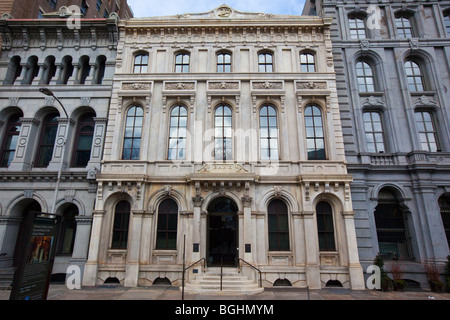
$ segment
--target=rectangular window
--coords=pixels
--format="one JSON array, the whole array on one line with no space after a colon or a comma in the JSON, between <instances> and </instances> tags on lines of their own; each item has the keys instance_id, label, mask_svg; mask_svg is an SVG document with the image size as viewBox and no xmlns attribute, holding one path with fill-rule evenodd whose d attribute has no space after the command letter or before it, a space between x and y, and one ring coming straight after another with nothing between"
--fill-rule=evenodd
<instances>
[{"instance_id":1,"label":"rectangular window","mask_svg":"<svg viewBox=\"0 0 450 320\"><path fill-rule=\"evenodd\" d=\"M102 5L102 1L101 0L97 0L97 2L96 7L98 12L100 12L101 7Z\"/></svg>"},{"instance_id":2,"label":"rectangular window","mask_svg":"<svg viewBox=\"0 0 450 320\"><path fill-rule=\"evenodd\" d=\"M399 17L395 19L397 31L399 37L405 39L412 38L412 28L410 18L404 17Z\"/></svg>"},{"instance_id":3,"label":"rectangular window","mask_svg":"<svg viewBox=\"0 0 450 320\"><path fill-rule=\"evenodd\" d=\"M302 72L315 72L315 58L313 54L308 53L304 53L300 55L301 71Z\"/></svg>"},{"instance_id":4,"label":"rectangular window","mask_svg":"<svg viewBox=\"0 0 450 320\"><path fill-rule=\"evenodd\" d=\"M179 54L176 56L175 63L175 72L178 73L187 73L189 72L189 68L190 56L187 54Z\"/></svg>"},{"instance_id":5,"label":"rectangular window","mask_svg":"<svg viewBox=\"0 0 450 320\"><path fill-rule=\"evenodd\" d=\"M364 125L366 138L367 150L369 152L385 152L383 133L380 114L377 112L364 112Z\"/></svg>"},{"instance_id":6,"label":"rectangular window","mask_svg":"<svg viewBox=\"0 0 450 320\"><path fill-rule=\"evenodd\" d=\"M273 72L273 59L272 54L268 53L262 53L260 54L259 55L259 72Z\"/></svg>"},{"instance_id":7,"label":"rectangular window","mask_svg":"<svg viewBox=\"0 0 450 320\"><path fill-rule=\"evenodd\" d=\"M355 18L349 18L349 25L350 35L351 39L366 39L366 32L365 23L363 19Z\"/></svg>"},{"instance_id":8,"label":"rectangular window","mask_svg":"<svg viewBox=\"0 0 450 320\"><path fill-rule=\"evenodd\" d=\"M86 2L86 0L83 0L81 4L80 10L83 15L86 16L88 8L88 6Z\"/></svg>"},{"instance_id":9,"label":"rectangular window","mask_svg":"<svg viewBox=\"0 0 450 320\"><path fill-rule=\"evenodd\" d=\"M54 9L56 9L57 4L57 0L49 0L49 5Z\"/></svg>"}]
</instances>

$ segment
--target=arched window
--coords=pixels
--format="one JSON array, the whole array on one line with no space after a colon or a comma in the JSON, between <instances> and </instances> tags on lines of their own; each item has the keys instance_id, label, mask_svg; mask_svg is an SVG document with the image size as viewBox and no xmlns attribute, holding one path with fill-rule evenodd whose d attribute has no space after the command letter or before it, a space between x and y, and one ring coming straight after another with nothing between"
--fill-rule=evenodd
<instances>
[{"instance_id":1,"label":"arched window","mask_svg":"<svg viewBox=\"0 0 450 320\"><path fill-rule=\"evenodd\" d=\"M310 105L305 108L305 115L306 137L307 146L308 160L326 160L325 147L325 142L321 111L318 107L314 105Z\"/></svg>"},{"instance_id":2,"label":"arched window","mask_svg":"<svg viewBox=\"0 0 450 320\"><path fill-rule=\"evenodd\" d=\"M289 237L289 233L288 212L287 206L284 201L279 199L275 199L270 202L268 206L268 219L269 251L290 251Z\"/></svg>"},{"instance_id":3,"label":"arched window","mask_svg":"<svg viewBox=\"0 0 450 320\"><path fill-rule=\"evenodd\" d=\"M148 64L149 58L148 54L138 54L137 56L136 54L134 61L134 65L133 72L136 73L147 73L148 69Z\"/></svg>"},{"instance_id":4,"label":"arched window","mask_svg":"<svg viewBox=\"0 0 450 320\"><path fill-rule=\"evenodd\" d=\"M217 54L217 72L222 73L227 72L231 72L231 54L227 52L221 52Z\"/></svg>"},{"instance_id":5,"label":"arched window","mask_svg":"<svg viewBox=\"0 0 450 320\"><path fill-rule=\"evenodd\" d=\"M8 71L3 83L6 85L12 85L21 74L22 70L22 66L20 65L21 59L19 56L15 56L13 57L12 57L8 66Z\"/></svg>"},{"instance_id":6,"label":"arched window","mask_svg":"<svg viewBox=\"0 0 450 320\"><path fill-rule=\"evenodd\" d=\"M420 141L422 151L423 150L431 152L435 152L439 149L438 147L437 134L434 122L431 113L426 111L416 111L415 114L416 123L418 130Z\"/></svg>"},{"instance_id":7,"label":"arched window","mask_svg":"<svg viewBox=\"0 0 450 320\"><path fill-rule=\"evenodd\" d=\"M3 139L1 157L1 167L8 167L14 158L15 153L19 136L21 125L20 118L24 115L21 113L16 113L11 116L8 120L4 138Z\"/></svg>"},{"instance_id":8,"label":"arched window","mask_svg":"<svg viewBox=\"0 0 450 320\"><path fill-rule=\"evenodd\" d=\"M128 240L128 234L130 215L131 208L128 201L123 200L117 203L115 207L114 215L113 228L112 240L111 249L126 249Z\"/></svg>"},{"instance_id":9,"label":"arched window","mask_svg":"<svg viewBox=\"0 0 450 320\"><path fill-rule=\"evenodd\" d=\"M441 196L438 201L443 224L446 236L449 248L450 248L450 196Z\"/></svg>"},{"instance_id":10,"label":"arched window","mask_svg":"<svg viewBox=\"0 0 450 320\"><path fill-rule=\"evenodd\" d=\"M57 248L57 253L64 255L72 254L75 240L76 230L77 227L75 217L79 214L78 210L77 205L71 204L64 210L59 233Z\"/></svg>"},{"instance_id":11,"label":"arched window","mask_svg":"<svg viewBox=\"0 0 450 320\"><path fill-rule=\"evenodd\" d=\"M43 122L41 131L40 140L37 153L35 164L36 167L47 167L52 158L55 141L57 133L58 126L58 122L59 114L55 113L52 113L45 118Z\"/></svg>"},{"instance_id":12,"label":"arched window","mask_svg":"<svg viewBox=\"0 0 450 320\"><path fill-rule=\"evenodd\" d=\"M363 116L365 133L366 138L367 150L369 152L384 152L385 150L383 130L381 121L381 117L379 112L369 111L371 112L364 112Z\"/></svg>"},{"instance_id":13,"label":"arched window","mask_svg":"<svg viewBox=\"0 0 450 320\"><path fill-rule=\"evenodd\" d=\"M50 84L51 79L55 76L56 72L55 57L53 56L49 56L45 59L44 63L44 67L45 69L43 73L42 77L40 81L40 84Z\"/></svg>"},{"instance_id":14,"label":"arched window","mask_svg":"<svg viewBox=\"0 0 450 320\"><path fill-rule=\"evenodd\" d=\"M176 248L177 233L178 213L178 207L175 201L171 199L166 199L159 204L158 215L157 232L156 249L165 250L175 250Z\"/></svg>"},{"instance_id":15,"label":"arched window","mask_svg":"<svg viewBox=\"0 0 450 320\"><path fill-rule=\"evenodd\" d=\"M314 54L310 53L301 53L300 56L301 73L302 72L314 72L316 71L315 62L315 58Z\"/></svg>"},{"instance_id":16,"label":"arched window","mask_svg":"<svg viewBox=\"0 0 450 320\"><path fill-rule=\"evenodd\" d=\"M215 160L228 160L232 159L232 111L230 107L226 105L221 105L216 108L215 113L215 121L214 156Z\"/></svg>"},{"instance_id":17,"label":"arched window","mask_svg":"<svg viewBox=\"0 0 450 320\"><path fill-rule=\"evenodd\" d=\"M75 140L75 149L72 162L72 167L86 167L90 159L91 149L94 132L95 125L94 121L95 113L89 113L82 116L78 122Z\"/></svg>"},{"instance_id":18,"label":"arched window","mask_svg":"<svg viewBox=\"0 0 450 320\"><path fill-rule=\"evenodd\" d=\"M86 80L90 73L91 67L89 62L90 58L87 56L82 56L79 61L80 68L78 74L78 83L81 84L85 84Z\"/></svg>"},{"instance_id":19,"label":"arched window","mask_svg":"<svg viewBox=\"0 0 450 320\"><path fill-rule=\"evenodd\" d=\"M72 62L73 60L71 56L65 56L62 60L62 68L60 77L59 82L62 84L67 84L70 77L72 76L74 68Z\"/></svg>"},{"instance_id":20,"label":"arched window","mask_svg":"<svg viewBox=\"0 0 450 320\"><path fill-rule=\"evenodd\" d=\"M350 38L353 39L366 39L366 30L364 18L356 16L352 16L350 17L349 18L349 24Z\"/></svg>"},{"instance_id":21,"label":"arched window","mask_svg":"<svg viewBox=\"0 0 450 320\"><path fill-rule=\"evenodd\" d=\"M411 92L424 91L424 81L423 74L421 69L417 63L411 60L409 60L405 62L405 69L408 83L408 87Z\"/></svg>"},{"instance_id":22,"label":"arched window","mask_svg":"<svg viewBox=\"0 0 450 320\"><path fill-rule=\"evenodd\" d=\"M143 120L143 109L138 106L133 106L128 110L126 119L122 160L139 160L140 155L141 139Z\"/></svg>"},{"instance_id":23,"label":"arched window","mask_svg":"<svg viewBox=\"0 0 450 320\"><path fill-rule=\"evenodd\" d=\"M187 129L187 123L188 113L186 107L182 106L175 106L172 110L170 116L169 141L168 160L182 160L186 158L186 151Z\"/></svg>"},{"instance_id":24,"label":"arched window","mask_svg":"<svg viewBox=\"0 0 450 320\"><path fill-rule=\"evenodd\" d=\"M177 54L175 58L175 72L178 73L187 73L189 72L190 56L187 52L183 52L178 54Z\"/></svg>"},{"instance_id":25,"label":"arched window","mask_svg":"<svg viewBox=\"0 0 450 320\"><path fill-rule=\"evenodd\" d=\"M374 77L373 72L371 66L367 63L363 61L359 61L356 65L356 70L359 92L374 92L375 90L374 81Z\"/></svg>"},{"instance_id":26,"label":"arched window","mask_svg":"<svg viewBox=\"0 0 450 320\"><path fill-rule=\"evenodd\" d=\"M272 106L268 105L264 105L260 110L260 152L262 160L279 160L278 137L278 127L277 114L276 109Z\"/></svg>"},{"instance_id":27,"label":"arched window","mask_svg":"<svg viewBox=\"0 0 450 320\"><path fill-rule=\"evenodd\" d=\"M260 52L258 55L259 72L272 72L274 71L273 64L273 57L272 53L268 52Z\"/></svg>"},{"instance_id":28,"label":"arched window","mask_svg":"<svg viewBox=\"0 0 450 320\"><path fill-rule=\"evenodd\" d=\"M334 227L332 209L331 205L325 201L321 201L316 205L317 225L318 229L319 249L321 251L335 251L335 246Z\"/></svg>"},{"instance_id":29,"label":"arched window","mask_svg":"<svg viewBox=\"0 0 450 320\"><path fill-rule=\"evenodd\" d=\"M411 260L411 253L404 211L401 208L398 200L393 192L387 188L383 188L379 193L378 199L378 204L375 209L375 219L378 241L380 255L382 255L385 260L391 260L395 259L404 260Z\"/></svg>"}]
</instances>

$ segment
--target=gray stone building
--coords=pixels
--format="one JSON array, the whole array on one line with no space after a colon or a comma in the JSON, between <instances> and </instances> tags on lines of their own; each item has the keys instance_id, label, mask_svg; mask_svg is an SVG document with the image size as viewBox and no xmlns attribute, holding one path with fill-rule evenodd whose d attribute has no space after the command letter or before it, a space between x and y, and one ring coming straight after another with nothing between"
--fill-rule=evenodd
<instances>
[{"instance_id":1,"label":"gray stone building","mask_svg":"<svg viewBox=\"0 0 450 320\"><path fill-rule=\"evenodd\" d=\"M53 274L65 274L68 265L78 265L83 269L87 256L90 232L97 185L95 179L101 163L115 65L118 31L116 18L81 21L78 27L66 18L57 19L15 20L5 16L0 22L0 32L3 40L0 61L0 138L1 143L0 188L0 269L12 269L16 262L16 254L21 242L23 226L29 211L39 211L63 216ZM40 88L50 89L54 96L41 94Z\"/></svg>"},{"instance_id":2,"label":"gray stone building","mask_svg":"<svg viewBox=\"0 0 450 320\"><path fill-rule=\"evenodd\" d=\"M88 260L84 269L83 285L92 286L114 281L127 286L146 286L162 282L181 285L183 265L195 264L186 274L188 290L195 291L219 290L220 266L225 266L227 290L246 293L258 291L259 274L249 264L260 270L263 287L281 284L319 289L332 284L354 289L364 289L363 275L357 251L350 187L351 177L347 173L338 104L330 36L330 19L240 12L223 4L210 12L163 17L139 18L118 21L120 36L103 162L99 175Z\"/></svg>"},{"instance_id":3,"label":"gray stone building","mask_svg":"<svg viewBox=\"0 0 450 320\"><path fill-rule=\"evenodd\" d=\"M364 268L370 264L378 253L385 259L388 270L399 263L409 284L428 287L427 278L424 272L424 263L431 262L442 265L449 253L450 235L450 75L450 1L319 1L307 0L302 14L332 18L331 33L336 74L338 96L348 169L353 178L351 188L360 260Z\"/></svg>"}]
</instances>

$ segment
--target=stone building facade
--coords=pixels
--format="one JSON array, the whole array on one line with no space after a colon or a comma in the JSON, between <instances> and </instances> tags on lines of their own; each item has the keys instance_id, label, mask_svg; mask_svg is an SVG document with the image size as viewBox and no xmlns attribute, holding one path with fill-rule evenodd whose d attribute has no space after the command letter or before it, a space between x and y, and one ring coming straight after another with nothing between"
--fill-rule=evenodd
<instances>
[{"instance_id":1,"label":"stone building facade","mask_svg":"<svg viewBox=\"0 0 450 320\"><path fill-rule=\"evenodd\" d=\"M444 1L328 1L307 1L303 13L333 19L331 27L338 96L348 170L353 177L351 188L360 260L364 267L371 264L378 253L385 259L388 271L395 261L399 261L404 274L410 284L428 287L423 263L432 262L442 266L449 252L450 236L450 105L450 96L448 90L450 82L450 1Z\"/></svg>"},{"instance_id":2,"label":"stone building facade","mask_svg":"<svg viewBox=\"0 0 450 320\"><path fill-rule=\"evenodd\" d=\"M115 66L117 39L117 20L112 18L92 21L82 21L79 29L68 28L67 19L37 20L0 20L0 31L3 39L0 61L0 129L1 151L0 182L0 269L15 267L17 250L21 244L23 226L30 210L56 214L63 216L53 274L65 274L68 265L79 265L82 269L86 260L97 185L96 175L100 168ZM47 96L40 92L39 88L48 88L55 96Z\"/></svg>"},{"instance_id":3,"label":"stone building facade","mask_svg":"<svg viewBox=\"0 0 450 320\"><path fill-rule=\"evenodd\" d=\"M359 262L350 189L352 177L347 173L337 94L330 35L330 18L244 13L224 5L206 13L124 20L119 21L119 41L102 166L99 174L88 260L85 266L83 285L92 286L115 280L126 286L148 286L163 279L175 285L181 284L183 264L188 265L204 258L207 270L220 266L235 270L246 262L261 270L264 286L272 286L281 281L297 287L321 288L334 283L353 289L364 289L362 268ZM185 274L189 283L203 270L200 263Z\"/></svg>"}]
</instances>

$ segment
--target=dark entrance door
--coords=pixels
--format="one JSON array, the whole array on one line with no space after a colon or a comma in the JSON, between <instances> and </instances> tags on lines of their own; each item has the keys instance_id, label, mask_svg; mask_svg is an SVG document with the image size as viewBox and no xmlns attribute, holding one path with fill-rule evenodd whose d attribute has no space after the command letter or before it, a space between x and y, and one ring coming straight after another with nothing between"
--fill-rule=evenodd
<instances>
[{"instance_id":1,"label":"dark entrance door","mask_svg":"<svg viewBox=\"0 0 450 320\"><path fill-rule=\"evenodd\" d=\"M235 203L229 198L219 198L214 200L208 208L208 255L207 257L209 266L237 266L238 249L238 243L237 238L238 234L237 207Z\"/></svg>"}]
</instances>

